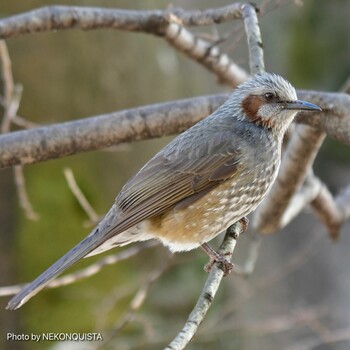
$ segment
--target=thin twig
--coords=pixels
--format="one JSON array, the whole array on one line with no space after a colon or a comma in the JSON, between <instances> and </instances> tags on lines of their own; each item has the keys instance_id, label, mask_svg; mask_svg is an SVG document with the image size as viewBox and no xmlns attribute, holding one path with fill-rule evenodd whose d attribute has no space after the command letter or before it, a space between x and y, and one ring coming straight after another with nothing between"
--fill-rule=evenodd
<instances>
[{"instance_id":1,"label":"thin twig","mask_svg":"<svg viewBox=\"0 0 350 350\"><path fill-rule=\"evenodd\" d=\"M11 91L12 91L12 95L10 97L10 101L9 99L6 103L4 117L1 124L1 133L5 133L10 132L10 126L15 115L16 115L19 108L20 103L22 95L23 88L21 84L16 84ZM8 80L4 80L5 83ZM7 88L5 88L6 92Z\"/></svg>"},{"instance_id":2,"label":"thin twig","mask_svg":"<svg viewBox=\"0 0 350 350\"><path fill-rule=\"evenodd\" d=\"M186 323L183 328L169 345L164 349L169 350L179 350L184 349L194 336L199 326L203 320L209 308L213 301L222 279L224 275L224 271L220 267L219 263L215 263L210 272L208 278L197 302ZM224 239L218 251L219 255L230 257L232 256L237 240L239 236L245 228L245 222L239 221L228 229Z\"/></svg>"},{"instance_id":3,"label":"thin twig","mask_svg":"<svg viewBox=\"0 0 350 350\"><path fill-rule=\"evenodd\" d=\"M129 309L126 313L115 325L113 330L108 334L104 338L103 347L110 343L127 324L133 321L137 312L141 307L144 303L147 297L150 288L162 275L168 268L170 262L174 255L169 253L164 261L150 273L146 280L140 287L136 292L129 305ZM102 347L98 346L98 347L94 349L99 349Z\"/></svg>"},{"instance_id":4,"label":"thin twig","mask_svg":"<svg viewBox=\"0 0 350 350\"><path fill-rule=\"evenodd\" d=\"M68 184L68 186L79 203L88 216L89 218L92 223L96 223L100 220L98 215L88 201L76 182L73 172L70 168L65 168L64 171L64 175Z\"/></svg>"},{"instance_id":5,"label":"thin twig","mask_svg":"<svg viewBox=\"0 0 350 350\"><path fill-rule=\"evenodd\" d=\"M4 116L1 125L1 133L10 133L11 123L19 108L23 89L21 84L14 85L11 62L6 43L1 39L0 46L1 72L4 88ZM39 215L34 211L28 196L25 184L25 178L23 172L23 168L20 164L14 167L14 179L18 195L19 202L27 218L36 222L39 218Z\"/></svg>"},{"instance_id":6,"label":"thin twig","mask_svg":"<svg viewBox=\"0 0 350 350\"><path fill-rule=\"evenodd\" d=\"M18 126L28 129L36 128L41 126L40 124L30 121L21 116L17 115L14 115L12 118L12 123L17 125Z\"/></svg>"},{"instance_id":7,"label":"thin twig","mask_svg":"<svg viewBox=\"0 0 350 350\"><path fill-rule=\"evenodd\" d=\"M12 72L12 66L11 61L7 47L7 46L4 40L0 40L0 48L1 70L1 74L4 90L4 100L5 108L8 107L11 101L13 93L14 87L14 82Z\"/></svg>"},{"instance_id":8,"label":"thin twig","mask_svg":"<svg viewBox=\"0 0 350 350\"><path fill-rule=\"evenodd\" d=\"M33 207L29 199L26 187L25 177L23 171L23 166L19 165L18 165L13 168L14 173L14 177L17 191L20 205L21 207L24 211L26 217L30 220L34 221L38 221L40 217L38 213L34 211Z\"/></svg>"},{"instance_id":9,"label":"thin twig","mask_svg":"<svg viewBox=\"0 0 350 350\"><path fill-rule=\"evenodd\" d=\"M138 245L135 245L118 253L109 255L101 259L85 268L82 269L75 272L56 279L49 283L46 288L56 288L68 285L87 278L92 276L98 273L104 266L109 265L115 264L119 262L127 259L140 253L144 249L153 247L159 244L155 241L151 241L146 243ZM22 285L17 285L0 287L0 296L6 296L13 295L19 292L25 285L21 284Z\"/></svg>"}]
</instances>

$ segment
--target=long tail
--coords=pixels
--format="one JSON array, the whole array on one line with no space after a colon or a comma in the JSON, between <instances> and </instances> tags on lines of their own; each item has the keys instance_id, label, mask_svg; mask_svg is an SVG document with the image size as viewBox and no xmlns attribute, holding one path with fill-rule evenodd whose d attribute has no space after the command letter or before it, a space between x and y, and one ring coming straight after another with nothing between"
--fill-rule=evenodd
<instances>
[{"instance_id":1,"label":"long tail","mask_svg":"<svg viewBox=\"0 0 350 350\"><path fill-rule=\"evenodd\" d=\"M25 287L9 301L6 309L11 310L19 308L46 286L49 282L59 275L65 270L84 257L105 241L105 235L100 233L98 226L92 233L79 243L38 277L31 283Z\"/></svg>"}]
</instances>

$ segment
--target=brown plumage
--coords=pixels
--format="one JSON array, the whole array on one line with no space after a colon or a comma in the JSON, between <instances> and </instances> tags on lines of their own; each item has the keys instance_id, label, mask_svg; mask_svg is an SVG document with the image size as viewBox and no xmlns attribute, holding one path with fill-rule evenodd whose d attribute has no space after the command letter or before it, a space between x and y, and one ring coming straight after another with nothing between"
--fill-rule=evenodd
<instances>
[{"instance_id":1,"label":"brown plumage","mask_svg":"<svg viewBox=\"0 0 350 350\"><path fill-rule=\"evenodd\" d=\"M21 306L58 275L81 258L99 253L113 247L154 238L158 239L173 251L184 251L193 249L207 242L234 223L254 210L264 197L276 178L280 162L281 145L284 134L298 110L320 111L319 107L303 101L298 101L295 90L287 81L277 75L265 73L257 76L239 86L225 103L211 115L174 139L156 155L133 177L125 185L107 215L87 237L20 292L9 302L8 309L15 309Z\"/></svg>"}]
</instances>

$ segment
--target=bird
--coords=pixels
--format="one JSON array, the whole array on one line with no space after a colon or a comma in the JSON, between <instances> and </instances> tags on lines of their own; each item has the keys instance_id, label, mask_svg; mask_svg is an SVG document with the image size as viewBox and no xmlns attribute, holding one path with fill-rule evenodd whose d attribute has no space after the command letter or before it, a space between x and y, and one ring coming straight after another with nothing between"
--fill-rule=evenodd
<instances>
[{"instance_id":1,"label":"bird","mask_svg":"<svg viewBox=\"0 0 350 350\"><path fill-rule=\"evenodd\" d=\"M26 286L8 302L7 309L11 310L19 308L65 270L82 258L94 255L117 246L123 246L133 242L157 239L173 252L189 251L202 246L212 258L211 252L215 252L207 243L230 226L256 209L269 191L277 176L281 160L281 151L284 134L299 111L321 112L321 108L309 102L298 100L295 88L280 75L265 72L255 75L241 84L232 91L226 102L210 115L176 137L144 165L123 187L111 208L91 233L32 282Z\"/></svg>"}]
</instances>

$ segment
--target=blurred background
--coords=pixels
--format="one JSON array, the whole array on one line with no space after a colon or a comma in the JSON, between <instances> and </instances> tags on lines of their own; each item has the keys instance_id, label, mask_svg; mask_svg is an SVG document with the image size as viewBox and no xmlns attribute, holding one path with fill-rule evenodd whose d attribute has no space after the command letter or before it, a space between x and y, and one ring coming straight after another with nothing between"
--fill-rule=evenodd
<instances>
[{"instance_id":1,"label":"blurred background","mask_svg":"<svg viewBox=\"0 0 350 350\"><path fill-rule=\"evenodd\" d=\"M310 212L305 212L278 234L264 238L254 273L247 279L232 275L224 280L208 316L188 349L319 349L349 350L350 346L350 255L349 223L343 227L340 239L334 243L328 238L326 230ZM207 70L175 51L162 39L150 35L106 30L87 31L68 30L29 35L7 40L15 82L24 85L19 114L38 124L56 123L159 102L226 91ZM21 309L14 312L4 311L8 298L0 298L0 349L73 349L72 345L53 342L6 342L6 333L25 334L51 332L83 333L100 331L107 339L127 314L134 294L163 264L168 264L166 270L150 288L145 303L130 322L107 343L74 343L74 349L153 349L162 348L181 328L198 297L207 276L202 268L208 259L200 250L178 255L169 262L166 248L160 247L151 248L124 262L103 268L97 275L72 285L42 292ZM66 167L71 168L80 187L99 215L104 214L127 179L170 139L137 142L109 150L88 153L24 167L29 199L40 218L37 222L28 220L19 206L11 169L0 169L0 286L29 282L84 237L91 230L86 225L87 217L68 187L62 171ZM266 70L282 74L298 88L337 91L350 75L350 32L349 24L350 2L346 0L256 1L266 11L260 21L265 51ZM191 9L228 5L228 1L137 1L131 2L126 0L72 1L27 0L23 1L1 1L0 16L5 17L46 5L60 4L142 9L163 9L171 5ZM315 172L335 194L348 184L350 177L350 153L347 147L327 138L316 160ZM214 35L234 30L234 35L222 46L238 64L248 69L247 51L242 23L238 21L217 27L193 28L197 32L205 32ZM236 264L244 264L251 239L248 234L240 239L233 259ZM102 257L98 256L83 261L69 271L87 266ZM321 345L328 339L334 342ZM214 248L220 240L213 243Z\"/></svg>"}]
</instances>

